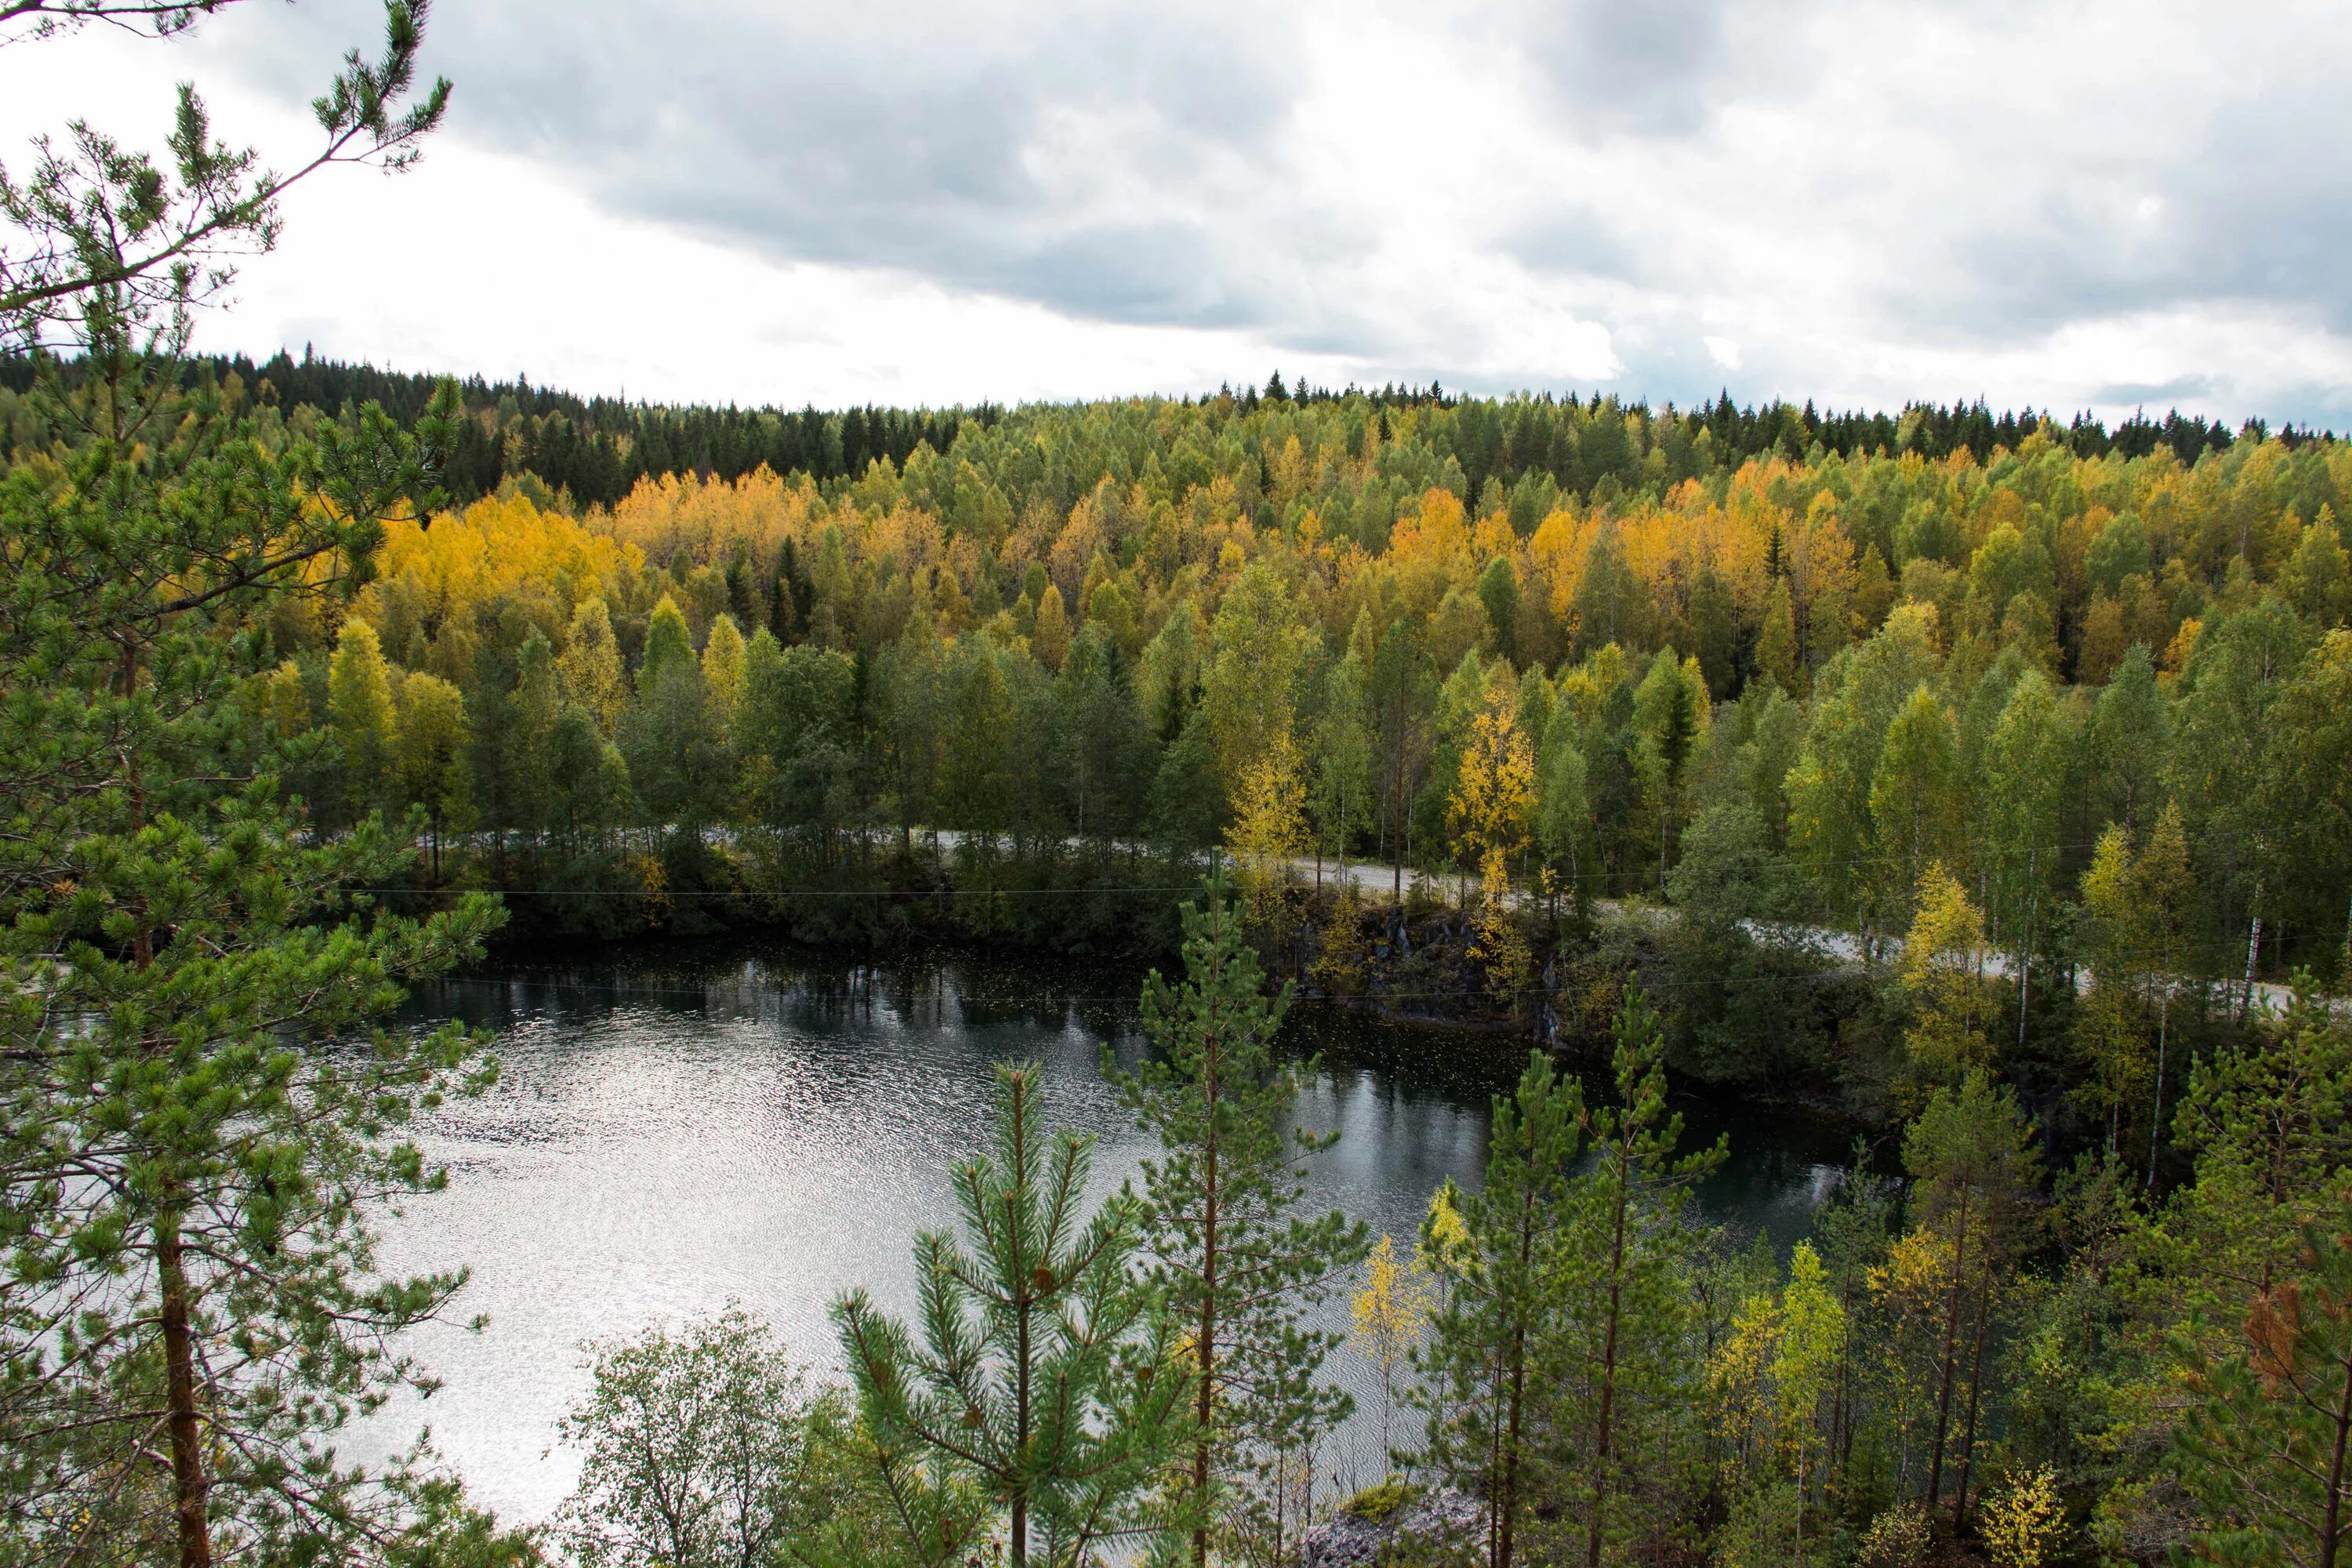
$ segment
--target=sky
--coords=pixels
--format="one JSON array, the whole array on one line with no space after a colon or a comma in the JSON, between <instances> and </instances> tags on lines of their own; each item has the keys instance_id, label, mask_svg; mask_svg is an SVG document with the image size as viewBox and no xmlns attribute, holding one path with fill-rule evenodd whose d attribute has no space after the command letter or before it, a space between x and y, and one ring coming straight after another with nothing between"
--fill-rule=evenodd
<instances>
[{"instance_id":1,"label":"sky","mask_svg":"<svg viewBox=\"0 0 2352 1568\"><path fill-rule=\"evenodd\" d=\"M425 65L457 84L447 121L411 172L329 169L289 195L279 248L244 265L231 305L204 321L200 348L319 354L657 400L929 405L1192 392L1265 379L1608 393L1655 402L1784 397L1842 409L1961 399L2121 417L2139 407L2352 427L2352 5L1895 0L1534 0L1110 5L1017 0L812 5L721 0L443 0L431 13ZM79 115L140 146L160 143L174 80L196 82L222 136L286 167L317 142L306 109L344 50L381 37L371 0L246 0L168 43L106 28L0 47L0 163L21 169L30 136Z\"/></svg>"}]
</instances>

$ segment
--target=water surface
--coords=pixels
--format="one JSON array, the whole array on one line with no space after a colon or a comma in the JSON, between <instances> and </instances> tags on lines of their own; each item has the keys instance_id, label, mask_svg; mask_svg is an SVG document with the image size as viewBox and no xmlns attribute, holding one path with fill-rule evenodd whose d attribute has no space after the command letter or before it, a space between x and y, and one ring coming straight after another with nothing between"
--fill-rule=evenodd
<instances>
[{"instance_id":1,"label":"water surface","mask_svg":"<svg viewBox=\"0 0 2352 1568\"><path fill-rule=\"evenodd\" d=\"M1136 1022L1139 973L1115 965L1073 968L948 956L876 964L788 949L697 942L564 962L510 962L420 991L409 1011L417 1026L454 1016L495 1032L503 1076L492 1092L437 1115L424 1139L452 1181L386 1228L391 1267L470 1265L473 1278L450 1317L488 1316L483 1332L429 1327L415 1347L446 1386L429 1401L389 1413L406 1433L422 1418L480 1500L511 1519L543 1519L570 1489L576 1464L555 1439L556 1422L584 1385L581 1344L741 1303L773 1324L795 1356L828 1372L838 1365L826 1305L856 1285L901 1312L912 1303L911 1236L955 1221L946 1167L987 1147L992 1064L1009 1058L1045 1063L1053 1119L1097 1136L1093 1186L1105 1193L1132 1175L1147 1147L1098 1069L1105 1046L1131 1065L1146 1048ZM1432 1191L1445 1175L1475 1185L1487 1131L1489 1097L1524 1066L1524 1044L1473 1032L1403 1026L1302 1003L1286 1037L1323 1061L1297 1111L1301 1124L1341 1136L1309 1162L1310 1203L1343 1208L1409 1246ZM1693 1138L1731 1132L1733 1159L1699 1194L1711 1216L1792 1241L1826 1193L1845 1150L1834 1129L1782 1114L1691 1106ZM1377 1479L1376 1376L1343 1349L1329 1369L1366 1411L1331 1445L1325 1469L1341 1485ZM1326 1316L1344 1328L1345 1294L1335 1292Z\"/></svg>"}]
</instances>

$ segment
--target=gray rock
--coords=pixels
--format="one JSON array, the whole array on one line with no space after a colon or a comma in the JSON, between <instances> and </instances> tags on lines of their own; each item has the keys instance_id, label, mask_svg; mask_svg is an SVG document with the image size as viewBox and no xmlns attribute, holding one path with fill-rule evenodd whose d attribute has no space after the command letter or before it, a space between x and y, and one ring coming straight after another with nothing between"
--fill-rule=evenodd
<instances>
[{"instance_id":1,"label":"gray rock","mask_svg":"<svg viewBox=\"0 0 2352 1568\"><path fill-rule=\"evenodd\" d=\"M1340 1511L1306 1533L1302 1550L1303 1568L1371 1568L1390 1544L1402 1536L1430 1542L1474 1542L1485 1526L1486 1508L1477 1499L1454 1489L1425 1493L1382 1521L1372 1521Z\"/></svg>"}]
</instances>

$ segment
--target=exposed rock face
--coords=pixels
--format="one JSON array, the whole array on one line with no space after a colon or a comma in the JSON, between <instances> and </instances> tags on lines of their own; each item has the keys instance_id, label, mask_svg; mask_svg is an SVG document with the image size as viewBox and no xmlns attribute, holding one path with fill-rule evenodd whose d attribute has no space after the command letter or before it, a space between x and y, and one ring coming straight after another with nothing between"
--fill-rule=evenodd
<instances>
[{"instance_id":1,"label":"exposed rock face","mask_svg":"<svg viewBox=\"0 0 2352 1568\"><path fill-rule=\"evenodd\" d=\"M1371 1520L1341 1511L1307 1533L1303 1545L1303 1568L1371 1568L1391 1543L1402 1536L1435 1543L1468 1543L1476 1541L1486 1523L1486 1507L1474 1497L1450 1489L1424 1494L1382 1520Z\"/></svg>"}]
</instances>

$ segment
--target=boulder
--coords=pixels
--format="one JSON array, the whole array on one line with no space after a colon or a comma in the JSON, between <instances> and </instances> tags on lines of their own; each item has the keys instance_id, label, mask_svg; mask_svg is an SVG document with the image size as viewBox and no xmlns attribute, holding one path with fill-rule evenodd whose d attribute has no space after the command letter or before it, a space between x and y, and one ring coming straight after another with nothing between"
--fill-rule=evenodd
<instances>
[{"instance_id":1,"label":"boulder","mask_svg":"<svg viewBox=\"0 0 2352 1568\"><path fill-rule=\"evenodd\" d=\"M1372 1568L1394 1542L1408 1537L1419 1542L1471 1545L1476 1542L1486 1525L1486 1506L1474 1497L1455 1489L1444 1489L1419 1495L1383 1518L1374 1519L1343 1510L1307 1531L1302 1548L1303 1568Z\"/></svg>"}]
</instances>

